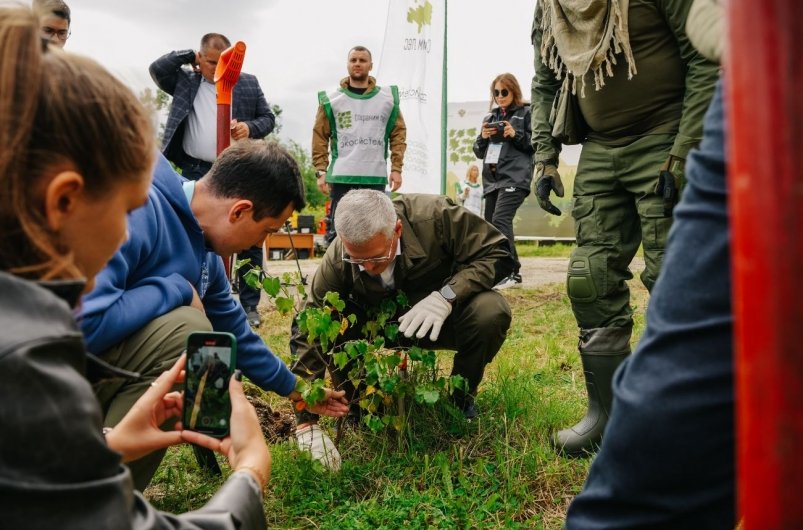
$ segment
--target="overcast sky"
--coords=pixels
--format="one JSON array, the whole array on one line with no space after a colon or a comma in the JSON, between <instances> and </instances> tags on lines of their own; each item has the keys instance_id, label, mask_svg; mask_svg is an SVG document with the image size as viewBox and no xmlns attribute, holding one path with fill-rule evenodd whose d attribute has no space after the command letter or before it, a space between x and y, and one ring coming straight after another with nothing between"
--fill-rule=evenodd
<instances>
[{"instance_id":1,"label":"overcast sky","mask_svg":"<svg viewBox=\"0 0 803 530\"><path fill-rule=\"evenodd\" d=\"M373 52L375 72L380 71L379 84L392 84L394 79L382 79L380 61L387 15L388 0L229 0L222 2L203 0L66 0L72 11L72 35L67 44L67 50L92 56L112 71L138 92L147 87L156 88L146 69L152 61L168 51L198 47L201 35L210 32L224 33L232 42L242 40L248 46L243 70L257 76L269 102L284 108L281 138L294 140L309 148L317 91L332 88L346 73L346 53L355 44L363 44ZM511 71L518 79L528 100L533 52L528 38L535 0L451 0L448 4L448 101L453 102L487 100L490 82L499 73Z\"/></svg>"}]
</instances>

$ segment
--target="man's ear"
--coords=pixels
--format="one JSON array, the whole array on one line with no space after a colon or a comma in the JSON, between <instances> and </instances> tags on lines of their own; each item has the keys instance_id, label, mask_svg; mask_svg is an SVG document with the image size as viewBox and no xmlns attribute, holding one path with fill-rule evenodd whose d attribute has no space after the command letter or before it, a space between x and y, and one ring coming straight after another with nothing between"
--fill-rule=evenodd
<instances>
[{"instance_id":1,"label":"man's ear","mask_svg":"<svg viewBox=\"0 0 803 530\"><path fill-rule=\"evenodd\" d=\"M63 227L65 222L75 211L80 198L84 192L85 184L83 177L77 172L70 170L57 173L45 187L44 195L45 217L49 227L56 232Z\"/></svg>"},{"instance_id":2,"label":"man's ear","mask_svg":"<svg viewBox=\"0 0 803 530\"><path fill-rule=\"evenodd\" d=\"M396 224L393 230L397 233L395 234L400 237L402 234L402 229L403 225L400 219L397 219Z\"/></svg>"},{"instance_id":3,"label":"man's ear","mask_svg":"<svg viewBox=\"0 0 803 530\"><path fill-rule=\"evenodd\" d=\"M253 214L253 204L250 200L240 199L235 202L231 207L229 211L229 223L235 223L243 219L252 218Z\"/></svg>"}]
</instances>

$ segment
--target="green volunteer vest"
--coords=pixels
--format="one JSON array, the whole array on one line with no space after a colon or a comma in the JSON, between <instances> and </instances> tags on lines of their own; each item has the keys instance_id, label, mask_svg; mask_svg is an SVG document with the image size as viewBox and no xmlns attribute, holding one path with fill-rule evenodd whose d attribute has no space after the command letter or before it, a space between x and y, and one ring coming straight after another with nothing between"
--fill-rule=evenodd
<instances>
[{"instance_id":1,"label":"green volunteer vest","mask_svg":"<svg viewBox=\"0 0 803 530\"><path fill-rule=\"evenodd\" d=\"M387 162L390 132L394 129L399 110L399 100L398 89L395 85L388 87L376 87L371 91L361 95L353 93L343 88L328 94L322 91L318 95L319 102L323 108L331 126L331 161L327 171L326 182L345 184L387 184Z\"/></svg>"}]
</instances>

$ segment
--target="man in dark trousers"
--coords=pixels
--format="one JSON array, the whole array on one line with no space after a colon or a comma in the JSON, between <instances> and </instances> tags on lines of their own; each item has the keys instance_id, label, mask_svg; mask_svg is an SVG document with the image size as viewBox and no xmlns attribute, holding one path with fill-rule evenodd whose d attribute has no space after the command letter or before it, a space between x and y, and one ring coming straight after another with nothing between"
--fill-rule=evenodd
<instances>
[{"instance_id":1,"label":"man in dark trousers","mask_svg":"<svg viewBox=\"0 0 803 530\"><path fill-rule=\"evenodd\" d=\"M535 74L532 84L532 142L534 150L536 193L540 206L553 215L562 214L550 201L551 190L561 197L565 192L556 166L562 142L583 143L574 183L572 216L575 222L577 248L572 252L566 286L579 330L578 344L588 395L588 412L577 424L559 431L552 441L560 453L579 457L598 448L611 406L611 380L617 367L629 355L633 318L627 281L633 277L628 267L641 244L646 264L640 280L651 291L661 268L674 205L682 188L684 162L689 149L697 145L702 135L702 121L718 76L718 65L697 53L684 31L691 0L589 0L543 0L536 8L532 34L535 51Z\"/></svg>"},{"instance_id":2,"label":"man in dark trousers","mask_svg":"<svg viewBox=\"0 0 803 530\"><path fill-rule=\"evenodd\" d=\"M222 34L210 33L203 36L199 51L190 50L172 51L153 62L149 69L151 76L158 87L173 97L164 135L162 148L164 155L180 169L185 178L196 181L208 172L217 155L217 107L214 74L221 52L230 47L230 41ZM234 141L246 138L264 138L274 129L275 118L255 76L242 72L232 94L232 108L231 136ZM243 276L251 267L245 266L238 270L240 301L252 326L259 326L261 322L257 310L260 294L259 290L249 287L243 280ZM262 265L263 252L261 247L254 246L238 255L239 259L250 259L253 264Z\"/></svg>"}]
</instances>

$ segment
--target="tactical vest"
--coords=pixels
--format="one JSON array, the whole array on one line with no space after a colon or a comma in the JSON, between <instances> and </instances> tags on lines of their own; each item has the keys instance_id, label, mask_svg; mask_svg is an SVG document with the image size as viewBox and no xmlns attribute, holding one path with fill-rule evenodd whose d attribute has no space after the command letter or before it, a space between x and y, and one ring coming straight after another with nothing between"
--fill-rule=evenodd
<instances>
[{"instance_id":1,"label":"tactical vest","mask_svg":"<svg viewBox=\"0 0 803 530\"><path fill-rule=\"evenodd\" d=\"M388 87L376 87L369 92L360 95L341 88L327 95L324 91L318 93L319 102L323 108L331 126L332 136L330 140L331 152L331 161L327 171L326 182L348 184L387 184L387 160L390 134L395 125L399 110L399 100L398 89L395 85Z\"/></svg>"}]
</instances>

